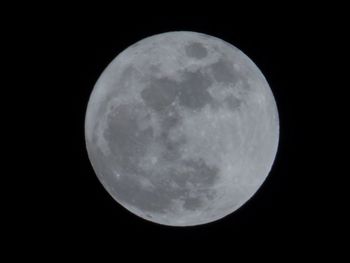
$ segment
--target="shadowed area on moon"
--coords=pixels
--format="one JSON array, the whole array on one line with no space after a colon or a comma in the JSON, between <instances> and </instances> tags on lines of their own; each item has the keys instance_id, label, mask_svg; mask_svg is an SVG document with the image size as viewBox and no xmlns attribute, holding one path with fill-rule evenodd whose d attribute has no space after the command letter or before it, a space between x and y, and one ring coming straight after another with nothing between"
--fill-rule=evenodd
<instances>
[{"instance_id":1,"label":"shadowed area on moon","mask_svg":"<svg viewBox=\"0 0 350 263\"><path fill-rule=\"evenodd\" d=\"M166 78L156 78L152 77L150 78L148 87L142 90L141 95L146 105L157 111L162 111L168 107L177 100L179 104L192 110L201 110L206 104L210 104L212 106L218 106L215 101L209 93L208 89L213 83L213 79L209 74L199 71L193 72L185 71L180 73L183 79L181 82ZM214 79L218 82L234 85L239 80L232 65L224 60L220 60L209 67ZM240 104L240 100L231 95L225 101L230 108L234 110ZM247 85L244 86L246 89ZM242 78L243 81L246 81Z\"/></svg>"},{"instance_id":2,"label":"shadowed area on moon","mask_svg":"<svg viewBox=\"0 0 350 263\"><path fill-rule=\"evenodd\" d=\"M226 83L228 83L232 85L236 84L237 80L237 77L233 76L235 71L231 63L230 63L224 59L222 59L215 63L210 67L213 73L213 75L216 81Z\"/></svg>"},{"instance_id":3,"label":"shadowed area on moon","mask_svg":"<svg viewBox=\"0 0 350 263\"><path fill-rule=\"evenodd\" d=\"M151 78L149 87L145 88L141 93L141 95L147 105L157 111L160 111L169 106L174 102L177 97L178 103L182 106L187 107L191 109L201 109L205 105L213 101L213 99L208 92L207 89L212 83L211 79L200 72L183 72L184 81L178 82L167 78L155 79Z\"/></svg>"},{"instance_id":4,"label":"shadowed area on moon","mask_svg":"<svg viewBox=\"0 0 350 263\"><path fill-rule=\"evenodd\" d=\"M190 57L193 57L199 59L206 57L207 53L207 51L205 47L200 43L196 42L194 42L185 47L186 50L186 54Z\"/></svg>"},{"instance_id":5,"label":"shadowed area on moon","mask_svg":"<svg viewBox=\"0 0 350 263\"><path fill-rule=\"evenodd\" d=\"M238 156L248 161L250 156L240 156L231 145L241 143L240 131L232 130L238 128L246 132L254 118L240 111L257 109L247 98L255 91L249 82L250 76L236 69L232 61L217 50L218 46L214 45L210 37L203 35L196 35L195 39L182 42L180 49L173 52L164 68L162 54L155 53L157 59L151 63L131 60L118 69L117 77L110 75L104 87L109 93L101 97L95 115L99 117L93 120L91 141L86 140L90 159L98 176L105 187L116 200L126 207L137 209L137 214L161 223L165 222L187 224L195 224L196 219L200 222L210 221L217 212L221 214L228 213L228 207L235 207L245 195L240 190L231 194L235 200L228 201L230 196L212 206L221 195L217 187L218 182L223 183L223 176L230 176L221 163L221 157L230 161L230 156ZM191 69L176 63L175 72L171 57L181 55L183 60L195 66ZM193 218L187 222L182 220L193 211L200 212L206 211L202 218ZM230 151L224 153L228 156L215 157L227 144ZM230 120L235 121L237 116L242 117L239 121L244 128L230 124ZM138 43L130 49L139 49L137 54L142 54L142 43ZM212 60L213 52L221 55ZM147 44L144 50L152 50ZM234 185L225 190L236 189ZM177 217L172 220L169 215Z\"/></svg>"}]
</instances>

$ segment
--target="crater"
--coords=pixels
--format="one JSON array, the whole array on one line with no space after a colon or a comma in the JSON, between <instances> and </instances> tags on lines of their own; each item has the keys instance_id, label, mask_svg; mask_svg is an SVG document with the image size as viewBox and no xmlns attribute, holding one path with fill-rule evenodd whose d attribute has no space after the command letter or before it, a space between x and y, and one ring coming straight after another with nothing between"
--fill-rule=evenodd
<instances>
[{"instance_id":1,"label":"crater","mask_svg":"<svg viewBox=\"0 0 350 263\"><path fill-rule=\"evenodd\" d=\"M213 99L207 89L212 83L212 79L207 75L199 71L195 72L190 72L186 71L182 73L181 72L183 80L180 82L166 78L159 78L161 79L152 78L148 87L142 90L141 96L146 105L159 112L165 110L178 98L179 104L193 110L200 109L207 104L211 103Z\"/></svg>"},{"instance_id":2,"label":"crater","mask_svg":"<svg viewBox=\"0 0 350 263\"><path fill-rule=\"evenodd\" d=\"M227 61L223 59L222 59L217 62L211 65L211 70L216 81L220 82L225 83L235 84L238 80L238 78L236 74L235 75L235 70L232 64Z\"/></svg>"},{"instance_id":3,"label":"crater","mask_svg":"<svg viewBox=\"0 0 350 263\"><path fill-rule=\"evenodd\" d=\"M178 87L179 91L179 104L194 110L196 109L200 109L207 104L212 103L213 99L207 89L213 83L210 77L200 72L185 72L184 75L185 80L181 82Z\"/></svg>"},{"instance_id":4,"label":"crater","mask_svg":"<svg viewBox=\"0 0 350 263\"><path fill-rule=\"evenodd\" d=\"M177 86L176 82L166 78L156 79L152 78L148 87L142 90L141 96L144 101L146 105L157 111L161 111L168 107L175 99L177 94Z\"/></svg>"},{"instance_id":5,"label":"crater","mask_svg":"<svg viewBox=\"0 0 350 263\"><path fill-rule=\"evenodd\" d=\"M197 59L201 59L207 56L207 52L208 53L206 49L202 44L197 42L193 42L185 47L185 49L187 56L192 57Z\"/></svg>"}]
</instances>

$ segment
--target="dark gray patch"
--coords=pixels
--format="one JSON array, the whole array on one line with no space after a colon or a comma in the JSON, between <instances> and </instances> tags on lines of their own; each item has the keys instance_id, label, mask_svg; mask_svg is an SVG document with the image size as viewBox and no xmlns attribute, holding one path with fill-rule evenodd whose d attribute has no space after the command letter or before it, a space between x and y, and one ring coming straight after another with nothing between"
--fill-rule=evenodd
<instances>
[{"instance_id":1,"label":"dark gray patch","mask_svg":"<svg viewBox=\"0 0 350 263\"><path fill-rule=\"evenodd\" d=\"M119 105L108 117L108 127L105 132L104 135L109 144L111 151L115 157L115 161L121 169L130 172L135 170L135 163L146 151L147 144L151 142L153 134L153 130L151 128L141 131L138 128L138 119L137 113L133 112L134 109L127 105Z\"/></svg>"},{"instance_id":2,"label":"dark gray patch","mask_svg":"<svg viewBox=\"0 0 350 263\"><path fill-rule=\"evenodd\" d=\"M200 198L186 198L184 203L183 207L188 210L195 210L199 208L199 206L200 208L202 203L200 199Z\"/></svg>"},{"instance_id":3,"label":"dark gray patch","mask_svg":"<svg viewBox=\"0 0 350 263\"><path fill-rule=\"evenodd\" d=\"M207 51L205 47L200 43L196 42L194 42L186 46L185 51L186 49L186 53L189 57L193 57L197 59L201 59L207 56Z\"/></svg>"},{"instance_id":4,"label":"dark gray patch","mask_svg":"<svg viewBox=\"0 0 350 263\"><path fill-rule=\"evenodd\" d=\"M150 71L153 73L160 73L160 69L158 65L151 65L150 67Z\"/></svg>"},{"instance_id":5,"label":"dark gray patch","mask_svg":"<svg viewBox=\"0 0 350 263\"><path fill-rule=\"evenodd\" d=\"M176 82L165 78L159 79L151 79L150 85L141 92L141 96L146 104L148 106L152 108L157 111L163 110L171 104L175 100L177 93L177 86Z\"/></svg>"},{"instance_id":6,"label":"dark gray patch","mask_svg":"<svg viewBox=\"0 0 350 263\"><path fill-rule=\"evenodd\" d=\"M167 110L161 113L161 116L162 132L167 132L167 133L174 127L180 123L181 119L181 117L177 110L174 108L167 108Z\"/></svg>"},{"instance_id":7,"label":"dark gray patch","mask_svg":"<svg viewBox=\"0 0 350 263\"><path fill-rule=\"evenodd\" d=\"M212 102L213 99L207 89L211 84L212 82L210 78L200 72L187 72L183 74L185 75L185 80L179 84L179 104L192 109L200 109L207 104Z\"/></svg>"},{"instance_id":8,"label":"dark gray patch","mask_svg":"<svg viewBox=\"0 0 350 263\"><path fill-rule=\"evenodd\" d=\"M198 71L199 72L184 72L184 81L178 82L166 78L156 79L151 79L149 87L146 88L140 93L146 105L157 111L165 111L178 96L180 106L181 105L194 110L200 109L207 104L212 102L213 99L207 89L211 84L212 82L210 77Z\"/></svg>"},{"instance_id":9,"label":"dark gray patch","mask_svg":"<svg viewBox=\"0 0 350 263\"><path fill-rule=\"evenodd\" d=\"M208 200L213 200L217 195L217 191L213 189L209 189L211 190L204 190L203 194L205 195Z\"/></svg>"},{"instance_id":10,"label":"dark gray patch","mask_svg":"<svg viewBox=\"0 0 350 263\"><path fill-rule=\"evenodd\" d=\"M217 167L213 167L209 166L204 162L206 161L199 159L201 160L195 161L191 160L185 161L185 165L186 165L191 168L192 168L193 173L191 175L189 179L189 183L190 182L201 187L207 187L213 185L216 180L217 178L218 180L218 173L219 169Z\"/></svg>"},{"instance_id":11,"label":"dark gray patch","mask_svg":"<svg viewBox=\"0 0 350 263\"><path fill-rule=\"evenodd\" d=\"M236 83L238 80L238 78L235 72L233 65L227 61L226 61L222 59L220 60L212 65L211 64L211 69L214 77L216 81L226 83Z\"/></svg>"},{"instance_id":12,"label":"dark gray patch","mask_svg":"<svg viewBox=\"0 0 350 263\"><path fill-rule=\"evenodd\" d=\"M167 135L163 138L162 139L162 144L164 147L163 157L165 161L170 161L172 162L178 160L181 156L180 150L180 146L186 143L186 139L183 137L176 141L171 140L167 137L169 136Z\"/></svg>"},{"instance_id":13,"label":"dark gray patch","mask_svg":"<svg viewBox=\"0 0 350 263\"><path fill-rule=\"evenodd\" d=\"M228 97L225 100L225 101L230 109L233 110L235 110L240 107L240 106L242 102L242 101L235 97L235 96L232 95Z\"/></svg>"}]
</instances>

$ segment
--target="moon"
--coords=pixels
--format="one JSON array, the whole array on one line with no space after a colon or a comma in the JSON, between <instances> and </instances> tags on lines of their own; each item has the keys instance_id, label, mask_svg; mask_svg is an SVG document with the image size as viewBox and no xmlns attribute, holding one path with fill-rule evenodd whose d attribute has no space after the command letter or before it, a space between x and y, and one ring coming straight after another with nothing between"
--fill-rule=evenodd
<instances>
[{"instance_id":1,"label":"moon","mask_svg":"<svg viewBox=\"0 0 350 263\"><path fill-rule=\"evenodd\" d=\"M204 224L218 220L232 213L249 200L260 187L270 172L277 152L279 136L279 118L275 100L268 83L258 67L242 52L232 45L218 38L197 32L178 31L159 34L143 39L120 53L107 67L98 80L89 99L85 121L85 136L88 155L96 175L109 194L122 206L137 216L155 223L172 226L190 226Z\"/></svg>"}]
</instances>

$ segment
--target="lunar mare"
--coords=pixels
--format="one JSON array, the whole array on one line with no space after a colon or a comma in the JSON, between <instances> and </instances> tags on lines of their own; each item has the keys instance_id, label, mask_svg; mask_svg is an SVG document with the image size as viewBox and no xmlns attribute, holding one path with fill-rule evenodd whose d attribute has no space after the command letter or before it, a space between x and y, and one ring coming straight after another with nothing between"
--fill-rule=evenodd
<instances>
[{"instance_id":1,"label":"lunar mare","mask_svg":"<svg viewBox=\"0 0 350 263\"><path fill-rule=\"evenodd\" d=\"M204 34L180 31L160 34L146 38L126 49L111 62L99 78L91 94L87 109L85 123L85 135L88 154L96 175L113 198L124 207L133 213L147 220L161 224L175 226L188 226L208 223L219 219L233 212L245 203L261 186L271 169L277 150L279 135L279 122L276 104L270 88L264 76L253 62L238 49L223 40Z\"/></svg>"}]
</instances>

